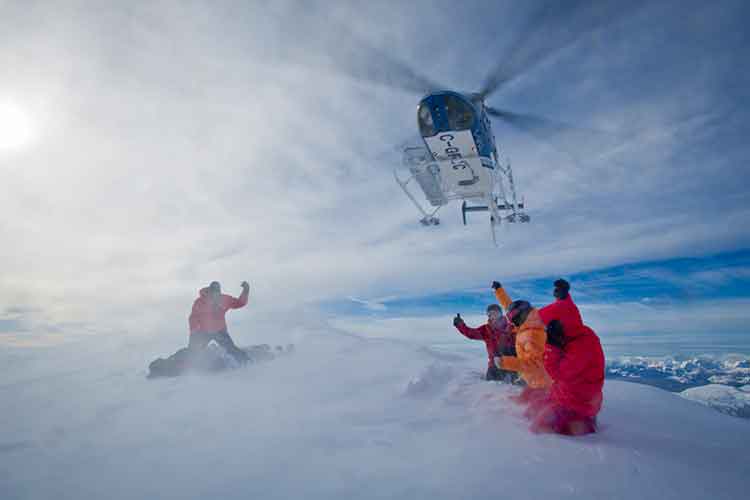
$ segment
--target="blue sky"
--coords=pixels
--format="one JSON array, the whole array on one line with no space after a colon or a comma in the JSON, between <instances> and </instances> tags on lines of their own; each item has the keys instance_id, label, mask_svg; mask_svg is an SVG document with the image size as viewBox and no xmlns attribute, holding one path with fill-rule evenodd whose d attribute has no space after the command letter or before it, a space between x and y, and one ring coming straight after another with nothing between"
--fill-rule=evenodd
<instances>
[{"instance_id":1,"label":"blue sky","mask_svg":"<svg viewBox=\"0 0 750 500\"><path fill-rule=\"evenodd\" d=\"M257 315L284 316L291 310L359 298L418 297L451 305L473 289L478 303L486 280L496 276L532 298L542 298L550 278L562 274L580 282L581 299L600 306L613 298L683 301L688 293L674 278L696 261L690 272L707 281L722 277L701 273L700 266L720 268L750 249L750 208L747 183L750 86L746 2L653 1L632 10L620 2L568 2L550 18L537 16L543 2L290 2L257 3L101 2L94 10L86 2L45 3L5 2L0 6L4 27L0 37L0 169L0 232L0 317L5 338L26 344L36 337L50 340L115 331L184 334L186 313L201 286L218 279L229 293L239 293L243 279L251 283L251 308L232 319L238 327L249 326ZM516 78L487 100L492 106L542 115L601 132L567 134L547 143L497 122L493 128L503 156L510 157L520 194L525 197L532 223L500 231L501 247L492 247L487 221L478 216L462 227L458 205L444 208L440 228L421 228L417 214L391 177L400 159L388 151L416 133L416 106L421 95L380 85L401 64L450 89L477 90L488 73L521 53L544 48L551 43L566 46ZM612 10L611 22L589 33L582 29L590 5ZM690 300L710 302L712 286L724 293L735 285L712 285ZM633 271L649 277L632 284Z\"/></svg>"},{"instance_id":2,"label":"blue sky","mask_svg":"<svg viewBox=\"0 0 750 500\"><path fill-rule=\"evenodd\" d=\"M595 329L602 340L608 360L623 356L688 356L737 354L750 356L750 336L747 325L750 320L750 250L689 258L642 262L564 275L572 284L572 294L582 312L585 322ZM322 307L335 326L370 337L393 338L401 341L421 343L447 350L473 350L481 359L483 347L467 340L453 332L451 317L459 312L473 327L483 323L485 306L496 301L488 283L494 278L488 275L487 282L471 288L418 296L363 299L356 297L326 303ZM545 276L503 282L513 299L526 299L538 306L551 302L552 282L560 276Z\"/></svg>"},{"instance_id":3,"label":"blue sky","mask_svg":"<svg viewBox=\"0 0 750 500\"><path fill-rule=\"evenodd\" d=\"M560 276L553 275L528 279L503 281L504 286L513 298L529 300L535 305L545 305L553 300L551 294L552 282L559 277L567 278L573 285L572 293L577 302L584 304L591 302L615 304L637 302L655 306L682 305L700 308L703 302L750 298L750 249L737 252L705 256L697 258L682 258L659 261L647 261ZM489 285L492 280L499 277L487 276L487 286L420 296L375 298L367 300L356 297L326 304L326 309L333 314L359 314L377 317L428 316L453 311L473 314L482 313L487 305L496 301Z\"/></svg>"}]
</instances>

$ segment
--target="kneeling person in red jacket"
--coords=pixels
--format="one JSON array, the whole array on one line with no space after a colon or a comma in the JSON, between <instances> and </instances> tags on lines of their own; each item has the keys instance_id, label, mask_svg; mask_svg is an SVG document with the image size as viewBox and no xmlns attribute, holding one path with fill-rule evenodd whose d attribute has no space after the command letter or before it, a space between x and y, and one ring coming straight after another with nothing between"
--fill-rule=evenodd
<instances>
[{"instance_id":1,"label":"kneeling person in red jacket","mask_svg":"<svg viewBox=\"0 0 750 500\"><path fill-rule=\"evenodd\" d=\"M478 328L469 328L458 313L453 321L454 326L467 338L475 340L481 340L485 342L488 355L488 366L486 374L486 380L503 380L513 382L517 379L517 373L499 369L494 365L494 357L505 355L515 356L515 336L511 331L506 318L502 314L500 306L496 304L492 304L487 307L488 322Z\"/></svg>"},{"instance_id":2,"label":"kneeling person in red jacket","mask_svg":"<svg viewBox=\"0 0 750 500\"><path fill-rule=\"evenodd\" d=\"M544 366L553 381L548 398L534 419L531 431L540 432L553 432L566 435L580 435L596 432L597 425L596 416L601 409L603 397L602 391L605 372L605 359L599 338L590 328L584 325L571 331L565 331L562 322L558 320L553 320L546 326L547 342L544 359Z\"/></svg>"},{"instance_id":3,"label":"kneeling person in red jacket","mask_svg":"<svg viewBox=\"0 0 750 500\"><path fill-rule=\"evenodd\" d=\"M189 350L197 350L204 349L213 340L228 352L233 357L241 363L247 362L249 358L246 352L239 349L228 334L225 313L230 309L237 309L243 307L247 304L249 293L249 284L244 280L241 285L243 290L241 295L237 298L221 293L221 287L219 282L213 281L209 286L201 289L198 297L194 302L189 319L190 330L189 345Z\"/></svg>"}]
</instances>

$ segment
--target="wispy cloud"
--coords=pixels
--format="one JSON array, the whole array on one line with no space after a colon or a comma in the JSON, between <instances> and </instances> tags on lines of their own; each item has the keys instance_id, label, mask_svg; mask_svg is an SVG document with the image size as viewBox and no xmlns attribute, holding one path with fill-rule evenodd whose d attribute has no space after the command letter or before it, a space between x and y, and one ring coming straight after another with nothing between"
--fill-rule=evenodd
<instances>
[{"instance_id":1,"label":"wispy cloud","mask_svg":"<svg viewBox=\"0 0 750 500\"><path fill-rule=\"evenodd\" d=\"M348 41L325 36L339 22L363 41L451 87L475 89L533 6L469 4L460 14L432 3L368 5L280 2L269 5L102 4L97 10L73 3L53 6L4 3L0 10L4 23L0 56L0 92L28 109L38 127L37 142L22 151L0 154L0 228L2 232L0 301L12 307L40 307L57 322L80 321L145 330L168 323L181 325L198 287L216 278L232 293L243 279L251 281L253 308L283 308L287 305L343 297L417 296L474 287L496 276L508 280L577 272L626 263L725 251L749 246L747 189L742 182L746 168L747 99L746 41L741 37L744 2L657 3L585 38L516 81L491 103L625 133L627 138L601 148L584 137L568 138L563 147L575 157L497 124L496 132L503 154L511 155L517 180L530 208L533 224L501 233L502 249L493 249L484 219L460 226L457 206L444 210L441 228L422 228L389 174L396 161L384 161L380 153L414 133L416 96L340 75L334 68L322 72L316 63ZM501 30L487 19L505 20Z\"/></svg>"},{"instance_id":2,"label":"wispy cloud","mask_svg":"<svg viewBox=\"0 0 750 500\"><path fill-rule=\"evenodd\" d=\"M519 279L511 278L507 280L501 275L488 275L482 286L441 292L388 298L389 308L377 311L371 308L369 312L377 312L384 316L397 317L420 315L427 316L454 310L467 313L471 311L483 311L486 304L495 301L490 285L491 278L501 280L513 299L526 299L538 306L552 301L552 282L561 275L572 283L572 294L581 307L610 308L617 310L634 305L645 310L662 307L686 307L701 311L706 305L725 300L744 300L750 297L750 252L744 251L689 259L670 259L603 268L584 272ZM362 313L363 309L352 308L340 301L335 301L326 304L326 309L335 314L353 314ZM368 299L361 299L361 304L366 304Z\"/></svg>"}]
</instances>

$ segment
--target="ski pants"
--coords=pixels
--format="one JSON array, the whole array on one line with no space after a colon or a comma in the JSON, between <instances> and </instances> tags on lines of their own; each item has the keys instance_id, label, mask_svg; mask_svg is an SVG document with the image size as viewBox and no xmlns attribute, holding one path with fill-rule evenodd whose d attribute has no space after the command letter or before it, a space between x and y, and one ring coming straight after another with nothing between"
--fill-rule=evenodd
<instances>
[{"instance_id":1,"label":"ski pants","mask_svg":"<svg viewBox=\"0 0 750 500\"><path fill-rule=\"evenodd\" d=\"M249 361L249 356L242 350L238 348L231 338L226 330L216 332L199 332L191 333L189 340L189 344L188 348L191 350L198 350L205 349L212 340L225 349L228 354L235 358L238 362L243 363Z\"/></svg>"},{"instance_id":2,"label":"ski pants","mask_svg":"<svg viewBox=\"0 0 750 500\"><path fill-rule=\"evenodd\" d=\"M516 372L505 370L499 369L494 365L489 365L486 374L485 379L489 381L499 381L516 384L519 378Z\"/></svg>"},{"instance_id":3,"label":"ski pants","mask_svg":"<svg viewBox=\"0 0 750 500\"><path fill-rule=\"evenodd\" d=\"M500 369L495 366L493 361L491 359L486 373L486 380L491 381L502 381L508 383L517 384L521 380L519 374L516 372ZM508 346L496 353L497 356L502 355L517 356L514 344L510 346Z\"/></svg>"}]
</instances>

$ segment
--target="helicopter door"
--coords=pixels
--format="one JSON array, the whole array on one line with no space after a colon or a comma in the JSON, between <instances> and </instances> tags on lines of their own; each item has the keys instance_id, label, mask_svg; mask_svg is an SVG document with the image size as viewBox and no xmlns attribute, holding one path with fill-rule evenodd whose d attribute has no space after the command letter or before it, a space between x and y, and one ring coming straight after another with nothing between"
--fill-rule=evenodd
<instances>
[{"instance_id":1,"label":"helicopter door","mask_svg":"<svg viewBox=\"0 0 750 500\"><path fill-rule=\"evenodd\" d=\"M461 197L471 198L484 196L492 190L491 170L483 165L477 153L477 148L470 130L440 133L424 139L439 167L444 190L449 191Z\"/></svg>"}]
</instances>

